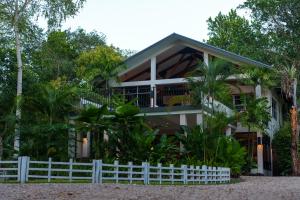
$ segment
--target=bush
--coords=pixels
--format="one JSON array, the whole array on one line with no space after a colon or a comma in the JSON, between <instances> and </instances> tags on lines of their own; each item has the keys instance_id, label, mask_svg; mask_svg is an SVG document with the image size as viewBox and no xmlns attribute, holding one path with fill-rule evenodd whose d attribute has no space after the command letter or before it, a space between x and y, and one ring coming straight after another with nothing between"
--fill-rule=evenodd
<instances>
[{"instance_id":1,"label":"bush","mask_svg":"<svg viewBox=\"0 0 300 200\"><path fill-rule=\"evenodd\" d=\"M197 126L194 128L183 127L183 131L187 134L186 138L183 133L177 135L179 139L182 143L184 147L182 154L182 163L186 163L192 165L203 165L203 164L211 166L230 167L233 176L239 176L242 168L246 162L245 158L246 154L245 148L240 146L239 142L233 138L225 136L223 133L214 132L210 133L210 130L204 129L204 131L201 127Z\"/></svg>"},{"instance_id":2,"label":"bush","mask_svg":"<svg viewBox=\"0 0 300 200\"><path fill-rule=\"evenodd\" d=\"M281 175L290 175L292 172L292 168L291 164L292 162L290 150L291 146L291 127L289 122L285 122L281 129L276 133L273 141L273 145L274 153L277 159L276 160L276 164L278 168L278 174Z\"/></svg>"}]
</instances>

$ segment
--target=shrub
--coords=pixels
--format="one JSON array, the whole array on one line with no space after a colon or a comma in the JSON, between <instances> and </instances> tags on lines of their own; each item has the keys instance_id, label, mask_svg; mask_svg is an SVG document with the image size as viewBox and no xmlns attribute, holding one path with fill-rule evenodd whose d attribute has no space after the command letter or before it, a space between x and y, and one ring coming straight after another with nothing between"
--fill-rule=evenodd
<instances>
[{"instance_id":1,"label":"shrub","mask_svg":"<svg viewBox=\"0 0 300 200\"><path fill-rule=\"evenodd\" d=\"M292 166L291 165L292 161L290 152L291 144L291 127L289 122L285 122L281 129L276 133L274 138L273 143L274 152L277 158L276 161L278 168L278 174L283 175L287 175L291 174L292 170Z\"/></svg>"}]
</instances>

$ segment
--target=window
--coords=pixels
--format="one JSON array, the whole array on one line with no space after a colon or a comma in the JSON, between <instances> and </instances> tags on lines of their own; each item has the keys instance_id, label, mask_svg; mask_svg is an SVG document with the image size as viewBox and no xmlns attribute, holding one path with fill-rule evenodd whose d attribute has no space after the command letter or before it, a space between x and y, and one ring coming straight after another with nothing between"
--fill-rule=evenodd
<instances>
[{"instance_id":1,"label":"window","mask_svg":"<svg viewBox=\"0 0 300 200\"><path fill-rule=\"evenodd\" d=\"M234 106L237 111L242 111L244 108L244 99L239 95L233 95L233 102Z\"/></svg>"},{"instance_id":2,"label":"window","mask_svg":"<svg viewBox=\"0 0 300 200\"><path fill-rule=\"evenodd\" d=\"M272 98L272 117L277 120L277 104L276 100Z\"/></svg>"}]
</instances>

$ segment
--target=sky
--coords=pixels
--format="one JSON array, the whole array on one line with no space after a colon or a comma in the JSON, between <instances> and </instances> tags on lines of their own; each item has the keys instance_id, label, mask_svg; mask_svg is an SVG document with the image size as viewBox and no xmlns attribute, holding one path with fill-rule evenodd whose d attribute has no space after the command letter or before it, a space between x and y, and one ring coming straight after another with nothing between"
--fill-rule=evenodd
<instances>
[{"instance_id":1,"label":"sky","mask_svg":"<svg viewBox=\"0 0 300 200\"><path fill-rule=\"evenodd\" d=\"M194 39L201 41L208 39L207 20L210 17L215 17L219 12L226 13L231 9L236 7L245 1L243 0L157 0L88 0L75 18L70 18L63 24L63 28L74 30L79 27L84 29L89 32L93 30L104 33L107 37L107 43L123 49L129 49L137 51L141 50L175 32Z\"/></svg>"}]
</instances>

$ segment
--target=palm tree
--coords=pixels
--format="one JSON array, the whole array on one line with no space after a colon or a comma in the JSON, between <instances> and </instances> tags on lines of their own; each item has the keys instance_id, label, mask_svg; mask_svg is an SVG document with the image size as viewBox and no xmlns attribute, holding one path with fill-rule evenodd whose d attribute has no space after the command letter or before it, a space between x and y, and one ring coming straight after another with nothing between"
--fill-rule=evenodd
<instances>
[{"instance_id":1,"label":"palm tree","mask_svg":"<svg viewBox=\"0 0 300 200\"><path fill-rule=\"evenodd\" d=\"M34 96L25 97L24 109L24 113L29 115L28 119L34 119L27 124L24 123L24 135L23 139L28 141L22 145L22 150L26 150L38 156L39 151L46 151L48 156L56 155L62 159L67 157L66 150L67 149L65 145L68 143L68 139L69 117L71 113L76 111L76 104L78 104L77 92L76 88L59 79L48 83L41 83L36 86L36 92ZM25 134L29 135L26 139ZM45 156L44 152L40 154Z\"/></svg>"},{"instance_id":2,"label":"palm tree","mask_svg":"<svg viewBox=\"0 0 300 200\"><path fill-rule=\"evenodd\" d=\"M297 176L300 175L300 162L298 153L299 151L299 147L298 143L299 139L298 120L297 96L297 81L298 75L297 71L296 64L290 67L284 66L280 66L278 69L278 73L281 78L281 86L282 90L285 95L286 99L288 99L291 103L290 115L291 121L291 126L292 130L291 135L291 146L292 168L292 173Z\"/></svg>"},{"instance_id":3,"label":"palm tree","mask_svg":"<svg viewBox=\"0 0 300 200\"><path fill-rule=\"evenodd\" d=\"M201 106L206 106L211 107L213 113L215 112L214 101L217 100L223 103L228 103L229 98L230 100L229 86L226 82L226 79L231 75L233 64L220 59L216 59L213 61L209 62L209 64L204 63L200 64L191 74L193 76L188 78L189 82L189 85L191 89L193 99L195 104ZM194 77L199 77L199 79L195 79Z\"/></svg>"}]
</instances>

